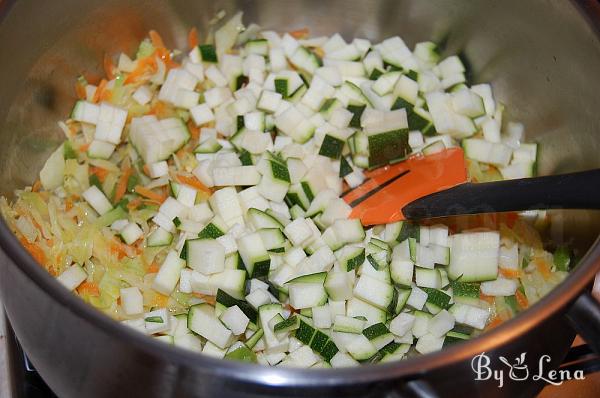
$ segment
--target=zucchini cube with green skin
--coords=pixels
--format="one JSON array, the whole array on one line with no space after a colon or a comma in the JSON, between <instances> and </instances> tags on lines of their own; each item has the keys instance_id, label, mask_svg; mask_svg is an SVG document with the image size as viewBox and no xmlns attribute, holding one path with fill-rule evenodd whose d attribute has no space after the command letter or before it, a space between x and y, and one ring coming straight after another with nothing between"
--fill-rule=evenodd
<instances>
[{"instance_id":1,"label":"zucchini cube with green skin","mask_svg":"<svg viewBox=\"0 0 600 398\"><path fill-rule=\"evenodd\" d=\"M336 315L333 326L333 331L348 333L360 334L364 330L365 322L364 320L353 317L342 315Z\"/></svg>"},{"instance_id":2,"label":"zucchini cube with green skin","mask_svg":"<svg viewBox=\"0 0 600 398\"><path fill-rule=\"evenodd\" d=\"M213 223L209 223L199 234L198 237L201 239L216 239L224 235L224 232L218 227Z\"/></svg>"},{"instance_id":3,"label":"zucchini cube with green skin","mask_svg":"<svg viewBox=\"0 0 600 398\"><path fill-rule=\"evenodd\" d=\"M450 251L450 263L448 269L448 276L453 280L459 280L462 282L472 282L493 280L497 278L499 257L500 237L498 231L491 231L489 232L478 232L462 233L453 235Z\"/></svg>"},{"instance_id":4,"label":"zucchini cube with green skin","mask_svg":"<svg viewBox=\"0 0 600 398\"><path fill-rule=\"evenodd\" d=\"M328 362L330 362L335 355L339 352L339 348L337 346L332 340L328 340L328 341L321 351L320 353L323 358Z\"/></svg>"},{"instance_id":5,"label":"zucchini cube with green skin","mask_svg":"<svg viewBox=\"0 0 600 398\"><path fill-rule=\"evenodd\" d=\"M362 361L366 360L370 358L377 353L378 349L374 346L368 338L361 334L360 334L345 348L353 358L358 361Z\"/></svg>"},{"instance_id":6,"label":"zucchini cube with green skin","mask_svg":"<svg viewBox=\"0 0 600 398\"><path fill-rule=\"evenodd\" d=\"M389 284L374 278L368 275L363 274L360 277L354 288L354 296L363 300L381 309L386 309L392 301L394 292L393 286Z\"/></svg>"},{"instance_id":7,"label":"zucchini cube with green skin","mask_svg":"<svg viewBox=\"0 0 600 398\"><path fill-rule=\"evenodd\" d=\"M328 273L324 272L319 273L311 274L298 277L286 283L288 290L290 305L296 309L307 309L325 304L327 300L327 294L323 284Z\"/></svg>"},{"instance_id":8,"label":"zucchini cube with green skin","mask_svg":"<svg viewBox=\"0 0 600 398\"><path fill-rule=\"evenodd\" d=\"M284 227L279 221L272 216L261 210L254 208L250 208L247 213L247 217L250 222L257 230L261 229L270 228L276 228L283 229Z\"/></svg>"},{"instance_id":9,"label":"zucchini cube with green skin","mask_svg":"<svg viewBox=\"0 0 600 398\"><path fill-rule=\"evenodd\" d=\"M288 79L286 78L276 78L274 81L275 88L275 92L281 94L283 98L287 98L289 93L288 92Z\"/></svg>"},{"instance_id":10,"label":"zucchini cube with green skin","mask_svg":"<svg viewBox=\"0 0 600 398\"><path fill-rule=\"evenodd\" d=\"M293 315L288 318L278 323L274 326L274 330L276 333L280 333L289 332L298 329L300 325L300 317L295 315Z\"/></svg>"},{"instance_id":11,"label":"zucchini cube with green skin","mask_svg":"<svg viewBox=\"0 0 600 398\"><path fill-rule=\"evenodd\" d=\"M436 314L441 311L448 308L451 297L446 293L441 290L430 288L425 287L420 288L427 293L427 299L425 305L431 313Z\"/></svg>"},{"instance_id":12,"label":"zucchini cube with green skin","mask_svg":"<svg viewBox=\"0 0 600 398\"><path fill-rule=\"evenodd\" d=\"M333 159L337 159L341 156L345 143L345 141L330 134L326 134L324 138L319 151L319 155L325 156Z\"/></svg>"},{"instance_id":13,"label":"zucchini cube with green skin","mask_svg":"<svg viewBox=\"0 0 600 398\"><path fill-rule=\"evenodd\" d=\"M462 333L451 331L449 331L446 335L444 341L444 347L455 343L459 343L470 339L470 335Z\"/></svg>"},{"instance_id":14,"label":"zucchini cube with green skin","mask_svg":"<svg viewBox=\"0 0 600 398\"><path fill-rule=\"evenodd\" d=\"M336 301L346 300L352 297L353 282L348 276L346 272L338 272L330 271L327 276L324 286L327 293L330 298Z\"/></svg>"},{"instance_id":15,"label":"zucchini cube with green skin","mask_svg":"<svg viewBox=\"0 0 600 398\"><path fill-rule=\"evenodd\" d=\"M250 322L256 324L258 319L258 313L253 307L249 305L246 301L237 299L230 295L226 292L218 288L216 296L216 303L220 304L227 308L235 306L238 306L243 313L249 318Z\"/></svg>"},{"instance_id":16,"label":"zucchini cube with green skin","mask_svg":"<svg viewBox=\"0 0 600 398\"><path fill-rule=\"evenodd\" d=\"M309 345L313 337L317 330L304 319L301 317L298 329L296 329L295 336L298 340L307 345Z\"/></svg>"},{"instance_id":17,"label":"zucchini cube with green skin","mask_svg":"<svg viewBox=\"0 0 600 398\"><path fill-rule=\"evenodd\" d=\"M256 54L264 56L267 56L269 52L269 47L267 39L256 39L254 40L250 40L246 42L245 47L246 53L251 54Z\"/></svg>"},{"instance_id":18,"label":"zucchini cube with green skin","mask_svg":"<svg viewBox=\"0 0 600 398\"><path fill-rule=\"evenodd\" d=\"M223 246L214 240L210 239L195 239L186 241L186 253L187 263L189 267L205 275L221 272L224 270L225 254Z\"/></svg>"},{"instance_id":19,"label":"zucchini cube with green skin","mask_svg":"<svg viewBox=\"0 0 600 398\"><path fill-rule=\"evenodd\" d=\"M394 338L393 334L389 330L383 323L377 323L366 328L362 333L378 350L393 342Z\"/></svg>"},{"instance_id":20,"label":"zucchini cube with green skin","mask_svg":"<svg viewBox=\"0 0 600 398\"><path fill-rule=\"evenodd\" d=\"M344 177L350 174L354 171L350 163L345 156L342 156L340 162L339 174L337 175L341 178L345 178Z\"/></svg>"},{"instance_id":21,"label":"zucchini cube with green skin","mask_svg":"<svg viewBox=\"0 0 600 398\"><path fill-rule=\"evenodd\" d=\"M190 307L187 321L189 329L195 333L205 338L220 348L225 348L232 337L231 331L226 328L216 316L215 313L214 308L208 304L204 303Z\"/></svg>"},{"instance_id":22,"label":"zucchini cube with green skin","mask_svg":"<svg viewBox=\"0 0 600 398\"><path fill-rule=\"evenodd\" d=\"M203 45L199 45L198 47L203 62L212 63L216 63L218 62L218 58L216 50L214 46L210 44L205 44Z\"/></svg>"},{"instance_id":23,"label":"zucchini cube with green skin","mask_svg":"<svg viewBox=\"0 0 600 398\"><path fill-rule=\"evenodd\" d=\"M457 281L450 281L450 287L452 288L453 296L456 298L460 297L463 298L467 298L477 300L479 300L480 294L480 283L473 283Z\"/></svg>"},{"instance_id":24,"label":"zucchini cube with green skin","mask_svg":"<svg viewBox=\"0 0 600 398\"><path fill-rule=\"evenodd\" d=\"M402 129L368 136L369 154L369 167L371 168L387 164L391 161L405 158L409 154L411 150L408 144L408 129Z\"/></svg>"},{"instance_id":25,"label":"zucchini cube with green skin","mask_svg":"<svg viewBox=\"0 0 600 398\"><path fill-rule=\"evenodd\" d=\"M360 267L365 260L365 250L363 247L351 245L347 245L340 249L335 252L336 257L342 268L346 271L351 271Z\"/></svg>"},{"instance_id":26,"label":"zucchini cube with green skin","mask_svg":"<svg viewBox=\"0 0 600 398\"><path fill-rule=\"evenodd\" d=\"M409 297L412 291L411 289L398 289L397 292L396 304L395 307L394 314L399 314L403 309L407 303Z\"/></svg>"},{"instance_id":27,"label":"zucchini cube with green skin","mask_svg":"<svg viewBox=\"0 0 600 398\"><path fill-rule=\"evenodd\" d=\"M227 359L239 361L244 362L256 363L257 361L256 354L245 344L241 342L237 342L225 355L224 358Z\"/></svg>"},{"instance_id":28,"label":"zucchini cube with green skin","mask_svg":"<svg viewBox=\"0 0 600 398\"><path fill-rule=\"evenodd\" d=\"M270 266L270 257L263 243L259 233L256 232L242 236L237 241L238 250L248 273L251 278L262 278L267 276Z\"/></svg>"},{"instance_id":29,"label":"zucchini cube with green skin","mask_svg":"<svg viewBox=\"0 0 600 398\"><path fill-rule=\"evenodd\" d=\"M320 353L322 352L326 345L329 341L329 337L324 333L321 331L317 329L313 336L309 345L315 352Z\"/></svg>"},{"instance_id":30,"label":"zucchini cube with green skin","mask_svg":"<svg viewBox=\"0 0 600 398\"><path fill-rule=\"evenodd\" d=\"M259 329L247 340L246 341L246 345L251 349L259 342L264 335L264 333L263 329Z\"/></svg>"},{"instance_id":31,"label":"zucchini cube with green skin","mask_svg":"<svg viewBox=\"0 0 600 398\"><path fill-rule=\"evenodd\" d=\"M322 116L328 120L333 112L337 109L341 108L343 105L340 100L339 100L335 98L329 98L322 104L319 110L319 112Z\"/></svg>"},{"instance_id":32,"label":"zucchini cube with green skin","mask_svg":"<svg viewBox=\"0 0 600 398\"><path fill-rule=\"evenodd\" d=\"M386 311L356 297L354 297L347 301L347 316L354 317L364 317L367 321L368 325L374 324L380 322L386 322L387 318L387 313Z\"/></svg>"},{"instance_id":33,"label":"zucchini cube with green skin","mask_svg":"<svg viewBox=\"0 0 600 398\"><path fill-rule=\"evenodd\" d=\"M260 306L258 310L259 314L260 325L264 333L264 338L266 346L270 349L281 349L282 343L277 337L275 333L269 325L269 323L276 315L281 315L283 308L281 304L276 303L272 304L267 304Z\"/></svg>"},{"instance_id":34,"label":"zucchini cube with green skin","mask_svg":"<svg viewBox=\"0 0 600 398\"><path fill-rule=\"evenodd\" d=\"M287 194L285 199L287 204L291 206L298 205L301 209L305 211L309 208L310 204L310 198L306 194L306 190L304 189L302 184L292 184Z\"/></svg>"}]
</instances>

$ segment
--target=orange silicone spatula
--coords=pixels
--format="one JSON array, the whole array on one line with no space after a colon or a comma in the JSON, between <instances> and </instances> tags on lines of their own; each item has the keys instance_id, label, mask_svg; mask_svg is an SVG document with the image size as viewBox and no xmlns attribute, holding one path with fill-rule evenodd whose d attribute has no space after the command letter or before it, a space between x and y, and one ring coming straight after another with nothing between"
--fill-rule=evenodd
<instances>
[{"instance_id":1,"label":"orange silicone spatula","mask_svg":"<svg viewBox=\"0 0 600 398\"><path fill-rule=\"evenodd\" d=\"M383 224L406 219L402 211L404 206L421 197L453 187L467 181L467 176L463 150L459 148L450 148L438 153L426 156L417 156L411 157L406 160L392 165L388 165L365 173L366 179L362 184L343 193L342 198L353 208L350 218L360 218L364 225Z\"/></svg>"},{"instance_id":2,"label":"orange silicone spatula","mask_svg":"<svg viewBox=\"0 0 600 398\"><path fill-rule=\"evenodd\" d=\"M438 153L426 156L418 155L396 164L387 166L367 172L365 181L359 186L342 194L343 199L353 208L350 218L359 218L364 225L383 224L403 220L412 220L461 215L537 209L561 208L566 209L600 209L600 169L590 170L566 174L480 183L468 183L463 152L460 148L451 148Z\"/></svg>"}]
</instances>

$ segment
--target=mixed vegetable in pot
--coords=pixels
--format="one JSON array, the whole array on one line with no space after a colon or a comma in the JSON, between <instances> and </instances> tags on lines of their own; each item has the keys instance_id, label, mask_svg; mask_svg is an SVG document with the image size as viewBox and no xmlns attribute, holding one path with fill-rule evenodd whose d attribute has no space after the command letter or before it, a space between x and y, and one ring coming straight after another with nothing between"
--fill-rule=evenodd
<instances>
[{"instance_id":1,"label":"mixed vegetable in pot","mask_svg":"<svg viewBox=\"0 0 600 398\"><path fill-rule=\"evenodd\" d=\"M78 99L69 118L59 124L67 139L48 158L35 183L0 203L3 215L23 245L55 279L91 305L132 328L163 342L208 355L279 366L310 367L339 367L398 360L472 338L525 310L566 277L572 259L568 248L560 247L553 253L544 249L538 228L549 222L544 212L511 213L439 220L419 224L406 222L369 226L349 217L351 209L339 196L364 182L364 171L415 156L427 156L454 147L463 147L470 180L478 182L534 176L538 152L537 144L523 142L523 125L503 120L504 106L493 97L491 84L470 84L464 62L457 56L442 57L435 42L418 42L411 51L398 35L377 43L357 38L348 42L337 33L329 37L310 37L307 29L280 34L252 24L245 28L238 13L201 44L195 30L190 31L187 51L170 50L154 30L140 44L136 54L104 59L105 78L96 83L81 77L75 83Z\"/></svg>"}]
</instances>

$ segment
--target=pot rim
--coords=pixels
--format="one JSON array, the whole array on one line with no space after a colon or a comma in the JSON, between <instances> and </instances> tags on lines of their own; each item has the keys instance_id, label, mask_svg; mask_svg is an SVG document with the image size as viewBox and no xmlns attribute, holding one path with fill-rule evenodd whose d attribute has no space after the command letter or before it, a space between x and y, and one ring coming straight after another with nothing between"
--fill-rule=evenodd
<instances>
[{"instance_id":1,"label":"pot rim","mask_svg":"<svg viewBox=\"0 0 600 398\"><path fill-rule=\"evenodd\" d=\"M0 217L0 246L11 261L6 266L16 266L34 283L60 304L68 308L81 319L92 324L126 344L132 345L147 355L160 357L175 365L192 367L197 371L228 378L240 382L275 387L305 387L348 386L367 383L390 381L400 377L415 376L439 367L447 366L471 359L476 355L507 343L532 329L545 319L564 309L583 292L600 269L600 236L595 241L568 278L525 312L494 329L466 342L453 345L440 351L401 361L350 368L324 369L299 369L272 367L218 359L202 355L157 341L115 321L63 288L47 271L43 269L22 245L8 227L3 217ZM585 0L570 1L588 25L592 27L596 35L600 37L600 6L596 2ZM0 22L7 13L0 12Z\"/></svg>"}]
</instances>

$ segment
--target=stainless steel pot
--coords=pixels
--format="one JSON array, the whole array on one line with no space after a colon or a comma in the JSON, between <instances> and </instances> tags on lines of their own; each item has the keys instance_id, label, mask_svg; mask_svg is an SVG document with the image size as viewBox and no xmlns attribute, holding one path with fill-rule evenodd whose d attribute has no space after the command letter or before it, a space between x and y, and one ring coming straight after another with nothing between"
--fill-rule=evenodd
<instances>
[{"instance_id":1,"label":"stainless steel pot","mask_svg":"<svg viewBox=\"0 0 600 398\"><path fill-rule=\"evenodd\" d=\"M0 1L0 48L3 56L0 66L0 138L0 188L8 196L14 189L33 182L45 158L62 138L55 122L67 115L74 99L73 77L86 70L100 71L103 52L132 51L148 29L159 29L170 45L185 47L185 31L193 25L205 30L217 10L245 10L246 19L280 31L308 26L315 35L339 32L348 37L360 36L375 40L400 33L410 44L429 39L446 42L447 53L461 52L470 60L474 81L493 81L496 94L509 106L509 118L525 122L528 136L542 142L541 174L547 174L600 167L598 133L600 129L597 95L600 90L600 45L597 34L600 23L600 8L595 1L532 0L478 1L471 0L389 1L299 1L149 1L65 0L59 1ZM128 330L87 306L57 284L24 250L2 222L0 226L0 243L7 257L1 263L1 292L8 316L24 348L48 384L60 397L106 397L129 396L159 397L358 396L529 396L540 390L540 382L506 382L501 390L495 380L475 381L470 359L484 351L492 358L491 367L499 368L498 355L513 358L527 351L527 364L534 368L543 354L551 355L550 368L563 360L574 334L572 324L598 348L600 337L598 309L585 291L600 265L600 245L595 241L599 228L597 212L557 212L552 236L558 241L572 241L583 256L571 277L530 310L484 336L437 353L397 363L342 370L298 370L270 368L211 359L170 347Z\"/></svg>"}]
</instances>

